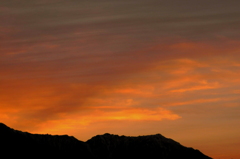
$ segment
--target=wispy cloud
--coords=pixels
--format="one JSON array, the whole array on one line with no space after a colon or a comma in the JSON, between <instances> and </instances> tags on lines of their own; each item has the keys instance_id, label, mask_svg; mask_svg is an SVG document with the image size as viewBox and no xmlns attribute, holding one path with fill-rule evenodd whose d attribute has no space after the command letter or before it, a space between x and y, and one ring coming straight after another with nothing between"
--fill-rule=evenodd
<instances>
[{"instance_id":1,"label":"wispy cloud","mask_svg":"<svg viewBox=\"0 0 240 159\"><path fill-rule=\"evenodd\" d=\"M239 1L232 0L228 1L210 0L194 1L186 0L182 1L176 0L171 1L139 0L137 4L133 1L118 1L106 0L100 3L94 0L82 1L64 1L60 0L40 1L33 0L28 3L13 0L0 2L0 106L0 120L14 127L35 132L62 132L66 129L78 135L85 128L85 138L91 131L94 135L102 130L116 129L116 131L125 130L133 130L133 126L126 128L127 123L142 126L139 132L155 133L159 124L168 133L184 130L184 134L196 123L213 128L221 120L221 129L228 130L228 126L239 122L237 115L239 104L240 72ZM198 132L203 132L203 128L196 128ZM207 136L200 135L202 139ZM118 122L118 125L110 123Z\"/></svg>"}]
</instances>

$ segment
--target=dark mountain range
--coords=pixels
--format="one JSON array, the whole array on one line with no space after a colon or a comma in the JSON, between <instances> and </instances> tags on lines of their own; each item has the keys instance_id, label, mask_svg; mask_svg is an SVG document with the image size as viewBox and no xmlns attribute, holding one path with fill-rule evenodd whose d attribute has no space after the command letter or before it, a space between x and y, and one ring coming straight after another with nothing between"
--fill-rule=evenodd
<instances>
[{"instance_id":1,"label":"dark mountain range","mask_svg":"<svg viewBox=\"0 0 240 159\"><path fill-rule=\"evenodd\" d=\"M37 159L43 158L47 159L58 158L65 158L72 159L70 158L89 159L118 159L122 158L127 159L139 158L158 159L174 159L178 158L185 159L212 159L199 151L192 148L185 147L171 139L166 138L160 134L144 136L135 137L131 137L114 135L110 134L98 135L85 142L77 140L77 139L71 136L65 135L34 134L32 134L16 130L10 128L4 124L0 123L0 152L2 156L7 156L4 158L21 158L28 159L32 158Z\"/></svg>"}]
</instances>

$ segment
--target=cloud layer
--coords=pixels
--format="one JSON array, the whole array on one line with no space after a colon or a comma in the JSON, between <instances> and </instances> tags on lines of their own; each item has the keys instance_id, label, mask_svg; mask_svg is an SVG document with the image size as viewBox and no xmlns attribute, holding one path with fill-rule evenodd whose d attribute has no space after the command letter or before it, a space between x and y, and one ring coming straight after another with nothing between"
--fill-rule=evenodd
<instances>
[{"instance_id":1,"label":"cloud layer","mask_svg":"<svg viewBox=\"0 0 240 159\"><path fill-rule=\"evenodd\" d=\"M233 0L228 1L204 0L198 2L187 0L180 1L174 0L169 1L141 0L137 2L132 0L113 1L105 0L100 2L96 0L80 1L73 0L25 1L0 1L0 121L5 123L15 128L37 133L64 133L73 134L81 140L85 140L94 135L107 132L129 135L139 135L157 133L164 133L168 136L200 149L205 153L215 158L220 157L237 158L238 151L233 148L240 143L233 139L239 138L240 129L235 126L239 123L240 63L240 38L239 34L240 22L239 1ZM230 149L220 150L227 145ZM202 144L203 140L206 144Z\"/></svg>"}]
</instances>

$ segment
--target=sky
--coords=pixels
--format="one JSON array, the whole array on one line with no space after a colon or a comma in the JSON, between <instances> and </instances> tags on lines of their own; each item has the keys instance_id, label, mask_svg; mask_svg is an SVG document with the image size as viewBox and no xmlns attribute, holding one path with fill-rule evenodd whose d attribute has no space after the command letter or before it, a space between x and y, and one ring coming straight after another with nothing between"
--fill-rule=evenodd
<instances>
[{"instance_id":1,"label":"sky","mask_svg":"<svg viewBox=\"0 0 240 159\"><path fill-rule=\"evenodd\" d=\"M20 0L0 0L0 122L4 123L12 128L33 133L66 134L74 136L80 140L85 141L98 134L110 133L129 136L148 135L160 133L167 138L171 138L185 146L198 149L205 154L216 159L239 159L240 137L240 48L240 0L234 0L137 0L80 0Z\"/></svg>"}]
</instances>

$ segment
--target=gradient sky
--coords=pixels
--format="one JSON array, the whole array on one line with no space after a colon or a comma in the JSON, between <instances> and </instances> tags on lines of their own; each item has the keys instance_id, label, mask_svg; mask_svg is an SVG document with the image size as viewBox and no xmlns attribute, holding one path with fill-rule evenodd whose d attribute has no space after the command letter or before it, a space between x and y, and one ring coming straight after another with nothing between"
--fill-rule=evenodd
<instances>
[{"instance_id":1,"label":"gradient sky","mask_svg":"<svg viewBox=\"0 0 240 159\"><path fill-rule=\"evenodd\" d=\"M239 159L240 137L240 12L240 0L234 0L120 0L30 0L0 0L0 121L15 129L36 133L65 134L73 135L80 140L84 141L98 134L109 133L132 136L155 134L159 133L175 140L186 146L193 147L216 159Z\"/></svg>"}]
</instances>

